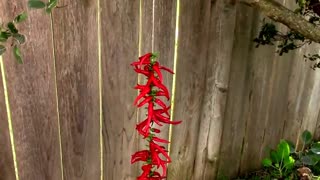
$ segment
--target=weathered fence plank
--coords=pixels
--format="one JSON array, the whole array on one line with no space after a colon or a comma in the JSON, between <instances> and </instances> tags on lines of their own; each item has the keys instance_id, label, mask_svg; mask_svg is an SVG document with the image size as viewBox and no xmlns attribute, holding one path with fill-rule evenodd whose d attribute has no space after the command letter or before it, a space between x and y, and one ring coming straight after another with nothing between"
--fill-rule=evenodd
<instances>
[{"instance_id":1,"label":"weathered fence plank","mask_svg":"<svg viewBox=\"0 0 320 180\"><path fill-rule=\"evenodd\" d=\"M222 130L225 108L227 98L229 78L231 59L234 38L234 34L236 15L236 10L235 5L223 0L216 0L212 6L211 11L210 34L209 32L210 42L206 75L206 85L205 94L202 106L201 117L200 132L199 132L195 167L193 179L214 179L216 176L216 172L218 165L219 153L220 147L216 144L221 144L220 139L221 141Z\"/></svg>"},{"instance_id":2,"label":"weathered fence plank","mask_svg":"<svg viewBox=\"0 0 320 180\"><path fill-rule=\"evenodd\" d=\"M120 0L103 0L101 3L102 12L101 10L102 44L102 62L103 84L103 119L104 157L103 161L104 167L104 180L119 179L120 180L129 179L134 179L138 174L138 165L132 166L130 164L131 155L138 150L138 136L135 129L137 118L136 109L133 105L134 100L137 93L133 88L137 82L137 75L131 68L129 64L138 58L139 36L139 0L126 1Z\"/></svg>"},{"instance_id":3,"label":"weathered fence plank","mask_svg":"<svg viewBox=\"0 0 320 180\"><path fill-rule=\"evenodd\" d=\"M4 92L4 88L2 78L2 76L0 75L0 148L0 167L1 171L0 172L0 180L13 180L17 177L15 177L15 173L13 157L13 151L11 147L10 134L9 130L8 117L6 110L6 106ZM0 57L0 61L3 61L2 57ZM0 68L0 73L1 75L3 73L2 72Z\"/></svg>"},{"instance_id":4,"label":"weathered fence plank","mask_svg":"<svg viewBox=\"0 0 320 180\"><path fill-rule=\"evenodd\" d=\"M28 20L18 27L26 36L28 40L26 45L22 46L22 52L24 59L24 65L18 64L10 51L6 52L4 56L5 71L7 80L7 86L9 93L9 101L11 108L11 112L15 143L19 176L21 180L36 179L57 180L61 179L61 169L59 143L58 124L56 105L55 85L54 76L54 65L52 49L52 34L50 26L50 16L45 16L44 11L28 11L29 15ZM12 21L17 14L27 9L27 5L25 1L1 1L0 6L2 10L1 15L5 22Z\"/></svg>"},{"instance_id":5,"label":"weathered fence plank","mask_svg":"<svg viewBox=\"0 0 320 180\"><path fill-rule=\"evenodd\" d=\"M69 180L77 180L100 179L100 131L99 120L100 114L99 109L99 92L98 55L97 6L97 1L93 0L85 0L79 1L63 0L59 1L60 5L68 5L64 8L56 9L53 14L53 20L56 70L58 101L58 105L61 128L64 179Z\"/></svg>"},{"instance_id":6,"label":"weathered fence plank","mask_svg":"<svg viewBox=\"0 0 320 180\"><path fill-rule=\"evenodd\" d=\"M168 175L168 180L173 180L180 179L187 180L192 178L192 173L194 170L194 165L199 126L200 122L200 114L203 98L205 86L205 76L207 61L208 39L210 16L211 0L188 1L186 0L180 0L179 29L179 34L177 66L176 75L176 86L174 103L175 103L173 118L176 119L183 120L182 124L173 127L172 136L172 142L170 150L170 155L172 158L172 162L169 166Z\"/></svg>"},{"instance_id":7,"label":"weathered fence plank","mask_svg":"<svg viewBox=\"0 0 320 180\"><path fill-rule=\"evenodd\" d=\"M313 64L303 61L303 55L310 53L310 54L317 53L316 47L311 46L310 49L302 49L297 51L293 59L292 69L290 75L288 96L287 103L287 109L288 113L286 122L282 131L284 138L289 140L298 145L299 145L299 138L302 132L307 129L314 133L316 127L318 111L314 109L319 109L319 106L316 100L320 97L315 95L318 94L318 90L314 89L320 84L317 82L317 78L319 72L314 71L309 67Z\"/></svg>"},{"instance_id":8,"label":"weathered fence plank","mask_svg":"<svg viewBox=\"0 0 320 180\"><path fill-rule=\"evenodd\" d=\"M249 79L251 75L249 69L250 55L251 48L253 47L252 34L252 28L257 23L254 19L254 11L249 7L237 4L236 22L235 35L235 39L232 54L229 85L228 93L228 97L224 119L223 131L222 134L218 174L218 176L228 176L228 177L237 175L240 167L243 141L246 131L245 127L247 121L246 117L249 110L248 107L250 93L248 90L250 87Z\"/></svg>"}]
</instances>

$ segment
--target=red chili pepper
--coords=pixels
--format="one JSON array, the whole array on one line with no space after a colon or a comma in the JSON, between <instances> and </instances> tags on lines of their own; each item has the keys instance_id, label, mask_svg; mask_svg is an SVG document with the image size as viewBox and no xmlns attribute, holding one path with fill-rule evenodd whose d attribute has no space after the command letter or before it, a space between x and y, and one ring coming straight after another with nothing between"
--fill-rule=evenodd
<instances>
[{"instance_id":1,"label":"red chili pepper","mask_svg":"<svg viewBox=\"0 0 320 180\"><path fill-rule=\"evenodd\" d=\"M138 107L141 107L145 104L151 101L152 101L153 97L149 96L147 97L145 97L145 98L142 102L138 104Z\"/></svg>"},{"instance_id":2,"label":"red chili pepper","mask_svg":"<svg viewBox=\"0 0 320 180\"><path fill-rule=\"evenodd\" d=\"M169 98L169 93L166 87L162 84L153 76L150 77L150 78L153 84L164 91L165 95L165 97Z\"/></svg>"},{"instance_id":3,"label":"red chili pepper","mask_svg":"<svg viewBox=\"0 0 320 180\"><path fill-rule=\"evenodd\" d=\"M132 156L131 160L131 164L132 164L139 161L147 161L149 157L149 151L147 150L141 150L143 151L139 151L132 155L131 158Z\"/></svg>"},{"instance_id":4,"label":"red chili pepper","mask_svg":"<svg viewBox=\"0 0 320 180\"><path fill-rule=\"evenodd\" d=\"M160 70L159 64L157 61L153 66L153 70L156 72L159 77L160 82L164 81L163 80L162 74Z\"/></svg>"},{"instance_id":5,"label":"red chili pepper","mask_svg":"<svg viewBox=\"0 0 320 180\"><path fill-rule=\"evenodd\" d=\"M155 98L154 102L156 103L163 108L166 109L166 107L165 103L161 100L157 98Z\"/></svg>"},{"instance_id":6,"label":"red chili pepper","mask_svg":"<svg viewBox=\"0 0 320 180\"><path fill-rule=\"evenodd\" d=\"M169 92L167 88L163 83L162 69L173 74L172 70L166 67L160 66L159 62L154 60L155 56L151 53L148 53L140 57L138 61L131 63L131 66L134 66L134 70L136 73L145 75L148 79L146 85L138 84L133 88L139 90L139 94L134 101L134 104L140 108L146 104L148 104L147 111L147 118L135 126L138 132L138 133L148 140L149 144L149 149L136 152L136 153L131 156L131 164L139 161L143 161L148 163L142 166L142 174L136 180L161 180L166 178L167 163L172 162L165 147L158 145L158 143L169 143L169 141L155 136L156 134L161 132L160 130L152 127L153 123L162 126L164 123L169 124L178 124L182 121L170 121L170 116L169 112L170 106L166 106L166 104L158 97L163 96L170 100ZM162 168L162 175L156 170ZM155 109L158 104L159 108Z\"/></svg>"},{"instance_id":7,"label":"red chili pepper","mask_svg":"<svg viewBox=\"0 0 320 180\"><path fill-rule=\"evenodd\" d=\"M157 142L166 143L170 143L170 142L164 139L159 138L157 137L153 137L152 140Z\"/></svg>"},{"instance_id":8,"label":"red chili pepper","mask_svg":"<svg viewBox=\"0 0 320 180\"><path fill-rule=\"evenodd\" d=\"M142 98L147 94L150 92L150 88L148 87L145 88L145 89L141 91L141 92L138 96L134 101L134 105L136 105L138 101Z\"/></svg>"},{"instance_id":9,"label":"red chili pepper","mask_svg":"<svg viewBox=\"0 0 320 180\"><path fill-rule=\"evenodd\" d=\"M134 69L135 72L145 75L145 76L149 76L149 73L151 72L139 69L135 68L137 69Z\"/></svg>"},{"instance_id":10,"label":"red chili pepper","mask_svg":"<svg viewBox=\"0 0 320 180\"><path fill-rule=\"evenodd\" d=\"M165 92L163 91L157 91L156 94L156 96L164 96L168 99L166 100L169 100L169 98Z\"/></svg>"},{"instance_id":11,"label":"red chili pepper","mask_svg":"<svg viewBox=\"0 0 320 180\"><path fill-rule=\"evenodd\" d=\"M142 66L143 63L147 61L149 64L150 62L150 58L152 55L152 53L148 53L140 57L139 58L140 62L140 66Z\"/></svg>"},{"instance_id":12,"label":"red chili pepper","mask_svg":"<svg viewBox=\"0 0 320 180\"><path fill-rule=\"evenodd\" d=\"M174 72L170 69L163 66L160 66L160 69L162 69L172 74L174 74Z\"/></svg>"}]
</instances>

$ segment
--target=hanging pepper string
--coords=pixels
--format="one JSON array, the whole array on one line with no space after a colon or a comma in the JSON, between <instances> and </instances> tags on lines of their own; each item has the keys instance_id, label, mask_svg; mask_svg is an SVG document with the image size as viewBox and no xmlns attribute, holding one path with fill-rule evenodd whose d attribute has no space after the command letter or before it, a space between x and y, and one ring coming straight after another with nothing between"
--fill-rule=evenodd
<instances>
[{"instance_id":1,"label":"hanging pepper string","mask_svg":"<svg viewBox=\"0 0 320 180\"><path fill-rule=\"evenodd\" d=\"M158 97L166 97L167 101L171 99L167 87L163 83L162 71L166 71L173 74L172 70L166 67L160 65L160 63L156 61L157 56L151 52L139 57L139 60L131 63L136 73L144 75L148 80L145 85L137 84L134 88L139 90L139 94L134 101L134 104L139 108L146 106L148 111L146 119L145 119L136 125L136 129L141 136L148 141L148 149L139 151L133 154L131 158L131 164L141 161L145 162L141 169L142 169L142 174L136 180L161 180L166 178L167 164L171 162L171 158L169 157L168 152L163 145L158 144L169 144L168 140L156 137L157 134L162 132L158 129L153 127L154 122L159 126L163 126L163 124L171 124L175 125L181 123L181 121L170 121L170 113L169 115L170 106L168 106ZM157 171L162 167L162 175Z\"/></svg>"}]
</instances>

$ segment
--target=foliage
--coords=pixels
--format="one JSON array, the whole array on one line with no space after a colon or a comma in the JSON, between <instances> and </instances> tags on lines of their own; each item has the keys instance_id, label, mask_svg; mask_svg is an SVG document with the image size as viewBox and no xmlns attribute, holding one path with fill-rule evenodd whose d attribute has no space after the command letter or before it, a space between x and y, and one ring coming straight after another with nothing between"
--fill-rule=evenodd
<instances>
[{"instance_id":1,"label":"foliage","mask_svg":"<svg viewBox=\"0 0 320 180\"><path fill-rule=\"evenodd\" d=\"M37 9L45 9L46 12L50 14L55 7L57 7L58 0L50 0L46 3L40 0L30 0L28 1L28 5L30 8Z\"/></svg>"},{"instance_id":2,"label":"foliage","mask_svg":"<svg viewBox=\"0 0 320 180\"><path fill-rule=\"evenodd\" d=\"M320 141L313 140L312 134L307 130L302 133L300 138L302 143L301 147L295 147L295 145L289 141L283 140L279 143L276 150L271 150L269 154L269 158L265 158L262 162L263 165L272 178L285 179L296 179L304 175L314 179L320 179L317 175L320 175Z\"/></svg>"},{"instance_id":3,"label":"foliage","mask_svg":"<svg viewBox=\"0 0 320 180\"><path fill-rule=\"evenodd\" d=\"M273 177L277 178L281 178L289 176L292 174L292 170L294 166L295 162L294 158L290 155L290 147L287 141L281 140L281 141L276 150L271 150L269 155L270 157L269 158L265 158L262 162L263 166L271 169L271 173Z\"/></svg>"},{"instance_id":4,"label":"foliage","mask_svg":"<svg viewBox=\"0 0 320 180\"><path fill-rule=\"evenodd\" d=\"M253 40L257 44L256 47L258 47L261 45L273 45L277 44L277 52L280 56L291 51L313 43L314 42L304 37L304 36L289 29L287 32L282 32L277 29L276 25L272 22L267 22L264 20L260 31L258 37ZM320 25L320 3L316 0L295 0L298 7L294 12L302 16L311 23L315 25L315 26ZM304 56L304 59L312 61L314 63L312 67L313 69L320 68L320 59L318 54L309 55L309 54Z\"/></svg>"},{"instance_id":5,"label":"foliage","mask_svg":"<svg viewBox=\"0 0 320 180\"><path fill-rule=\"evenodd\" d=\"M28 16L26 12L23 12L15 17L14 20L7 23L6 26L0 25L0 56L4 54L7 50L7 48L5 45L10 39L12 40L11 45L13 47L12 49L14 56L19 64L23 63L22 53L21 55L20 46L21 44L25 43L26 39L24 35L20 33L16 25L26 20ZM57 7L58 0L50 0L46 3L40 0L29 0L28 3L29 8L38 9L46 8L45 9L45 11L49 14L51 13L53 9Z\"/></svg>"},{"instance_id":6,"label":"foliage","mask_svg":"<svg viewBox=\"0 0 320 180\"><path fill-rule=\"evenodd\" d=\"M24 35L19 33L19 31L17 28L17 24L22 22L26 20L27 18L27 14L24 12L22 13L15 17L13 21L7 23L6 26L0 26L0 55L1 55L6 52L7 49L5 45L10 39L11 41L11 46L13 46L13 53L18 63L23 63L19 47L21 44L25 43L26 39Z\"/></svg>"}]
</instances>

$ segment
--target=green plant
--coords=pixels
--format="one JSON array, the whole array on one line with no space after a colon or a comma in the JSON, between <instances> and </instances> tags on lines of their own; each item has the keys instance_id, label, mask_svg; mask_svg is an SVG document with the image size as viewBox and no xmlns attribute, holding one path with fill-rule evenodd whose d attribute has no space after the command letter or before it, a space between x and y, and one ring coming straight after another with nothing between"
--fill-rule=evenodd
<instances>
[{"instance_id":1,"label":"green plant","mask_svg":"<svg viewBox=\"0 0 320 180\"><path fill-rule=\"evenodd\" d=\"M55 7L57 7L58 1L59 0L50 0L46 3L40 0L30 0L28 1L28 5L30 8L37 9L45 9L46 12L50 14Z\"/></svg>"},{"instance_id":2,"label":"green plant","mask_svg":"<svg viewBox=\"0 0 320 180\"><path fill-rule=\"evenodd\" d=\"M290 147L287 141L283 140L281 140L281 141L278 145L276 150L270 150L269 156L271 156L269 158L265 158L262 162L263 166L270 169L272 175L276 178L281 178L289 176L292 172L295 162L294 158L290 155Z\"/></svg>"},{"instance_id":3,"label":"green plant","mask_svg":"<svg viewBox=\"0 0 320 180\"><path fill-rule=\"evenodd\" d=\"M6 45L5 45L9 39L12 39L11 46L13 47L12 49L14 56L16 59L18 63L22 64L23 62L22 53L21 55L20 46L21 44L25 43L26 39L24 35L19 33L19 31L17 28L17 24L27 19L27 13L23 12L14 18L14 20L7 23L6 26L0 25L0 56L4 54L7 50L8 49ZM54 8L57 8L58 0L50 0L46 3L40 0L29 0L28 3L29 8L36 9L40 9L44 8L47 13L50 14Z\"/></svg>"},{"instance_id":4,"label":"green plant","mask_svg":"<svg viewBox=\"0 0 320 180\"><path fill-rule=\"evenodd\" d=\"M13 53L17 61L17 62L21 64L23 62L20 51L19 46L24 43L26 39L24 35L19 33L19 31L16 26L17 26L17 24L22 22L26 20L27 18L27 14L24 12L14 18L14 20L7 23L6 26L1 25L0 28L0 55L1 55L6 52L7 49L5 45L10 39L12 40L11 43L10 43L13 48Z\"/></svg>"}]
</instances>

